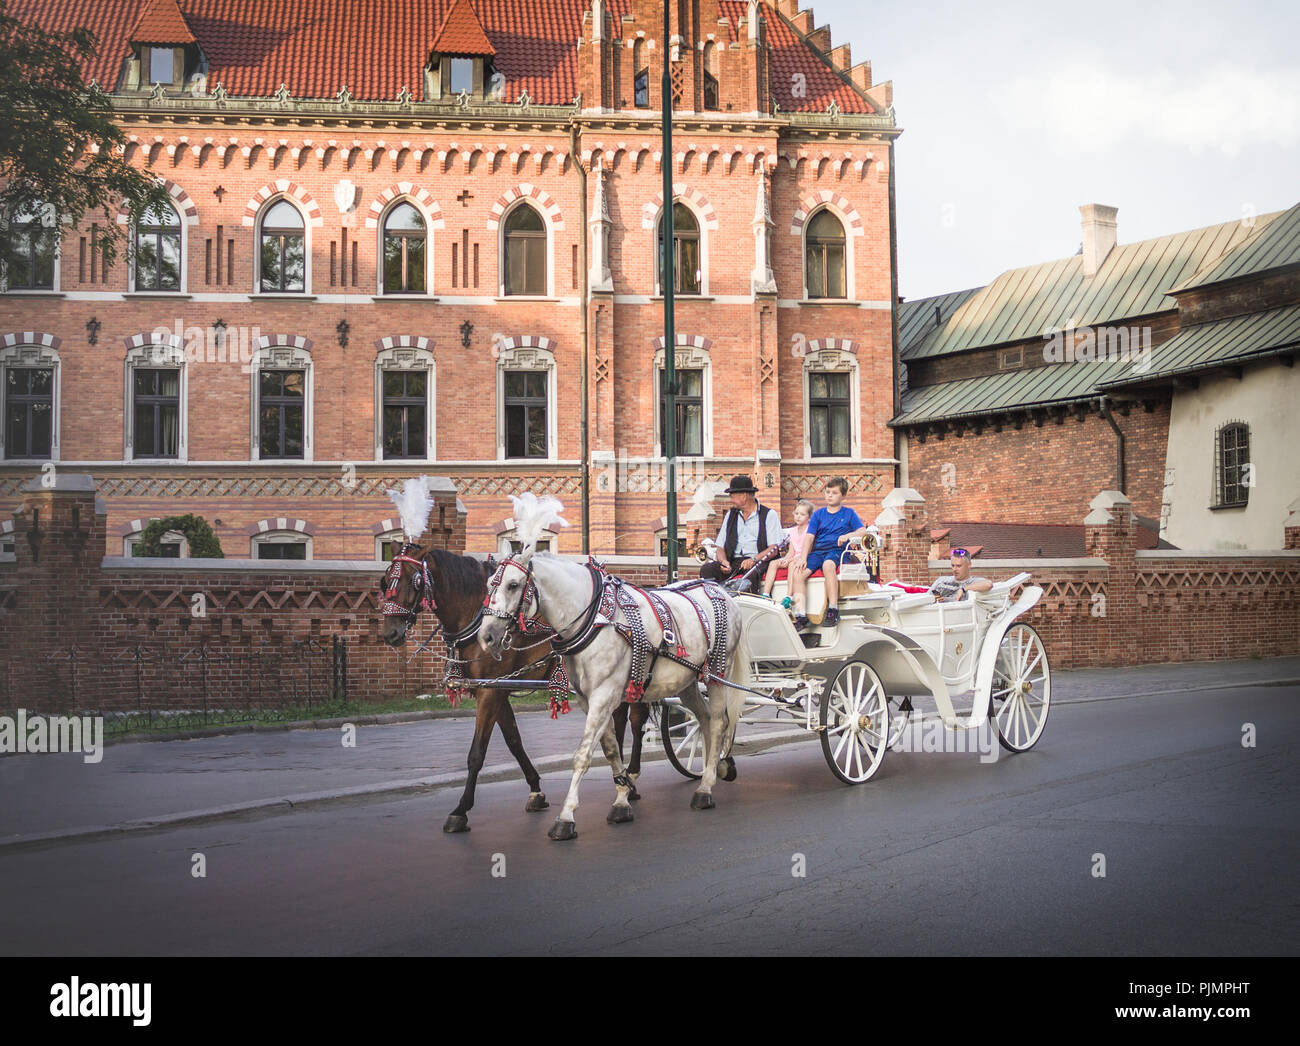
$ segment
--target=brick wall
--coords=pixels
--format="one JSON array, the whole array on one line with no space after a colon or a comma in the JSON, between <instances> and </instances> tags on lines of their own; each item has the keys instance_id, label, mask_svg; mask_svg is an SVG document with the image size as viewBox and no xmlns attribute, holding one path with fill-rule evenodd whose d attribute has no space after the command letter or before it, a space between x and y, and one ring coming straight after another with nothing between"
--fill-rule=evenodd
<instances>
[{"instance_id":1,"label":"brick wall","mask_svg":"<svg viewBox=\"0 0 1300 1046\"><path fill-rule=\"evenodd\" d=\"M153 561L148 565L102 557L105 514L96 511L93 487L64 474L55 489L29 489L15 529L15 562L0 564L0 708L20 705L45 711L295 706L327 696L333 637L347 644L349 698L365 702L437 690L442 677L442 647L436 643L408 666L413 643L395 652L379 641L379 566ZM1026 570L1045 594L1025 619L1040 631L1055 669L1300 654L1300 551L1231 555L1135 551L1131 505L1122 495L1101 494L1087 523L1088 559L975 562L975 571L996 581ZM913 490L892 492L880 520L884 543L882 575L923 582L947 571L930 560L926 505ZM607 559L607 568L637 584L662 584L662 560L618 556ZM698 564L692 558L681 562L681 577L697 576ZM192 613L196 593L207 601L203 617ZM34 525L40 537L34 550L27 537ZM422 618L417 635L428 635L428 621ZM449 538L453 551L464 535Z\"/></svg>"},{"instance_id":2,"label":"brick wall","mask_svg":"<svg viewBox=\"0 0 1300 1046\"><path fill-rule=\"evenodd\" d=\"M1117 437L1105 420L1094 412L1079 418L1044 419L986 425L980 435L968 430L963 435L930 436L924 441L908 436L908 485L924 495L931 522L974 521L1050 524L1078 524L1081 493L1114 487ZM1134 405L1125 416L1117 408L1112 415L1125 436L1126 492L1139 516L1160 518L1169 423L1169 400L1167 394L1148 411Z\"/></svg>"}]
</instances>

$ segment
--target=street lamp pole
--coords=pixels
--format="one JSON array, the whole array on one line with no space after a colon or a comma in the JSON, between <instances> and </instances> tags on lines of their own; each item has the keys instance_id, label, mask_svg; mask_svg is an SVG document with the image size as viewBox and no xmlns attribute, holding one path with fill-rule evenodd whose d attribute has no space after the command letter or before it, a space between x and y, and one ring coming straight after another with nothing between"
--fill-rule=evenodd
<instances>
[{"instance_id":1,"label":"street lamp pole","mask_svg":"<svg viewBox=\"0 0 1300 1046\"><path fill-rule=\"evenodd\" d=\"M670 6L673 0L664 0L664 29L662 46L663 64L661 87L662 130L663 212L660 269L664 302L664 362L662 419L667 493L666 524L667 579L670 584L678 579L678 527L676 457L677 453L676 422L677 380L675 370L674 294L675 274L672 177L673 171L672 132L671 128L672 100L670 68L671 50Z\"/></svg>"}]
</instances>

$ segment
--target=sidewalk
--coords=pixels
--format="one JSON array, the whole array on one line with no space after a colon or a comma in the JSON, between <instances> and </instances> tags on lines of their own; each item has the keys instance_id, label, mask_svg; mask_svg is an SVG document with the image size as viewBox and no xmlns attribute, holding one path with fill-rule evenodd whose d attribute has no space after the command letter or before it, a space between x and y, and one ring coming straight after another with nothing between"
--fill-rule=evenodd
<instances>
[{"instance_id":1,"label":"sidewalk","mask_svg":"<svg viewBox=\"0 0 1300 1046\"><path fill-rule=\"evenodd\" d=\"M225 817L256 810L275 810L354 797L463 787L473 718L438 718L398 724L356 727L356 747L343 748L339 728L262 731L167 742L122 743L105 747L100 764L86 764L80 755L17 755L0 758L0 849L70 838L94 836ZM1059 672L1053 678L1053 704L1060 704L1219 688L1300 682L1300 657ZM568 768L584 722L580 711L552 721L544 710L519 715L522 738L530 757L541 774ZM526 785L498 732L491 742L480 782L518 779L522 804ZM803 729L754 728L748 735L742 726L736 753L741 755L774 745L812 739ZM646 746L643 762L665 758L658 740ZM554 778L543 786L557 793L565 782Z\"/></svg>"}]
</instances>

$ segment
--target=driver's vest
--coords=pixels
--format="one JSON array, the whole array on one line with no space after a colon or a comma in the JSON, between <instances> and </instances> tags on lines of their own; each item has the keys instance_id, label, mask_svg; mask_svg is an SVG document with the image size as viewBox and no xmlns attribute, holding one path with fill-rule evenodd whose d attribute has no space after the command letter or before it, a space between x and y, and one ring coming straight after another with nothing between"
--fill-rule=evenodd
<instances>
[{"instance_id":1,"label":"driver's vest","mask_svg":"<svg viewBox=\"0 0 1300 1046\"><path fill-rule=\"evenodd\" d=\"M740 511L734 508L728 510L727 529L724 550L728 562L732 562L738 543L738 533L740 517ZM766 536L767 530L767 516L772 510L760 504L758 508L758 525L757 552L761 553L769 546Z\"/></svg>"}]
</instances>

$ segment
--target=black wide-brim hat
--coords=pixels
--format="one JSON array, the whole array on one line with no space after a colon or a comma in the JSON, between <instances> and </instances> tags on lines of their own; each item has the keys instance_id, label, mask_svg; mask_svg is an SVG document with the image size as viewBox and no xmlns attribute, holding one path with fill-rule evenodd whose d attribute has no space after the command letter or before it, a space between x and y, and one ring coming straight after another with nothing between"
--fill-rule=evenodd
<instances>
[{"instance_id":1,"label":"black wide-brim hat","mask_svg":"<svg viewBox=\"0 0 1300 1046\"><path fill-rule=\"evenodd\" d=\"M730 486L723 492L729 495L736 493L758 493L758 489L753 483L750 475L737 475L733 477Z\"/></svg>"}]
</instances>

